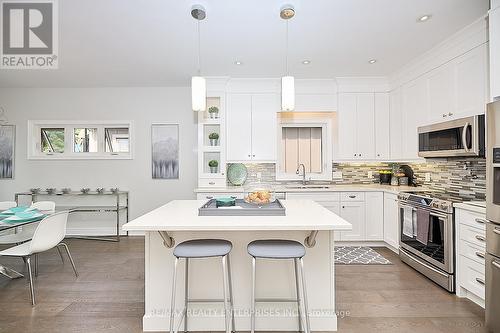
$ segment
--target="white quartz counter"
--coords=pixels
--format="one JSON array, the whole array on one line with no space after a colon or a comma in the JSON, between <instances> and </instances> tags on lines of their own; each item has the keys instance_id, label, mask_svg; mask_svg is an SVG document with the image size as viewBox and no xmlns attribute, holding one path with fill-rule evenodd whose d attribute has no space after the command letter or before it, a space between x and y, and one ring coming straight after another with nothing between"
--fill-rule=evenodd
<instances>
[{"instance_id":1,"label":"white quartz counter","mask_svg":"<svg viewBox=\"0 0 500 333\"><path fill-rule=\"evenodd\" d=\"M363 192L383 192L397 194L401 192L415 192L430 191L429 188L422 186L415 187L411 186L395 186L375 184L357 184L335 185L325 185L325 188L294 188L291 186L300 186L300 184L288 185L283 185L273 185L276 192L354 192L358 191ZM201 188L197 188L193 191L196 193L241 193L245 191L245 185L241 186L211 187Z\"/></svg>"},{"instance_id":2,"label":"white quartz counter","mask_svg":"<svg viewBox=\"0 0 500 333\"><path fill-rule=\"evenodd\" d=\"M175 200L131 221L122 227L127 231L212 231L221 230L228 231L263 230L351 230L351 224L329 210L311 200L281 200L286 209L286 216L198 216L198 208L205 204L207 200Z\"/></svg>"}]
</instances>

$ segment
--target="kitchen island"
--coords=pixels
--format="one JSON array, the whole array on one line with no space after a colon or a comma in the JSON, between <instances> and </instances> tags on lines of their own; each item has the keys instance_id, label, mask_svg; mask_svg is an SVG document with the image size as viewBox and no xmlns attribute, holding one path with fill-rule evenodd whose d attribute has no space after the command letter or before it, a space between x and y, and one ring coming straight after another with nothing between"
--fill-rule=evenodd
<instances>
[{"instance_id":1,"label":"kitchen island","mask_svg":"<svg viewBox=\"0 0 500 333\"><path fill-rule=\"evenodd\" d=\"M198 216L198 210L207 200L174 200L124 225L124 231L145 231L145 311L143 322L143 331L168 331L169 325L170 301L173 265L173 246L185 240L204 238L220 238L230 240L233 244L231 257L236 325L236 331L250 331L251 258L247 253L247 243L257 239L293 239L306 244L307 253L304 259L312 331L335 331L337 327L337 315L335 311L335 301L334 232L350 230L352 226L339 216L311 200L282 200L287 216ZM295 299L293 261L261 261L257 265L257 298L278 298ZM190 299L222 299L222 270L219 262L214 259L191 260L189 276ZM275 303L271 302L257 304L256 330L297 331L296 303ZM224 331L223 303L191 303L188 331ZM183 274L179 273L176 310L182 311L184 297ZM183 260L179 272L183 272Z\"/></svg>"}]
</instances>

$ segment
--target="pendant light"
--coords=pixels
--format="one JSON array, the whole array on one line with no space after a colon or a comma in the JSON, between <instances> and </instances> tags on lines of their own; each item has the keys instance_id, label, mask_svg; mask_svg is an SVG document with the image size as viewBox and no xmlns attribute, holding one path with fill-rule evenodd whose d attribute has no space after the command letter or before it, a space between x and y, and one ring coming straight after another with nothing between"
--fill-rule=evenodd
<instances>
[{"instance_id":1,"label":"pendant light","mask_svg":"<svg viewBox=\"0 0 500 333\"><path fill-rule=\"evenodd\" d=\"M290 5L286 5L281 9L280 14L281 18L286 21L286 57L285 55L286 71L285 75L281 79L281 107L282 111L293 111L295 107L295 96L294 77L289 75L288 56L288 43L289 45L288 36L288 20L294 17L295 13L294 8Z\"/></svg>"},{"instance_id":2,"label":"pendant light","mask_svg":"<svg viewBox=\"0 0 500 333\"><path fill-rule=\"evenodd\" d=\"M192 77L191 81L192 97L192 107L193 111L200 112L206 111L206 82L205 78L201 76L201 57L200 34L200 22L206 18L206 12L204 8L200 5L196 5L192 7L191 16L197 21L198 47L198 62L197 75Z\"/></svg>"}]
</instances>

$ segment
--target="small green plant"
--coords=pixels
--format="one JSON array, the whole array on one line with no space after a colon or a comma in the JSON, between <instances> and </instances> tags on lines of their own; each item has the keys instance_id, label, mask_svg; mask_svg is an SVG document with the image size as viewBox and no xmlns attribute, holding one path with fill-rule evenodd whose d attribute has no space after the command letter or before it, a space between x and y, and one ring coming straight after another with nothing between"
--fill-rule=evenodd
<instances>
[{"instance_id":1,"label":"small green plant","mask_svg":"<svg viewBox=\"0 0 500 333\"><path fill-rule=\"evenodd\" d=\"M218 163L219 164L217 160L210 160L208 163L209 167L214 167L212 168L218 167Z\"/></svg>"},{"instance_id":2,"label":"small green plant","mask_svg":"<svg viewBox=\"0 0 500 333\"><path fill-rule=\"evenodd\" d=\"M217 113L219 112L219 108L215 106L213 106L209 108L208 112L211 113Z\"/></svg>"},{"instance_id":3,"label":"small green plant","mask_svg":"<svg viewBox=\"0 0 500 333\"><path fill-rule=\"evenodd\" d=\"M219 134L217 133L210 133L209 135L209 139L215 140L219 139Z\"/></svg>"}]
</instances>

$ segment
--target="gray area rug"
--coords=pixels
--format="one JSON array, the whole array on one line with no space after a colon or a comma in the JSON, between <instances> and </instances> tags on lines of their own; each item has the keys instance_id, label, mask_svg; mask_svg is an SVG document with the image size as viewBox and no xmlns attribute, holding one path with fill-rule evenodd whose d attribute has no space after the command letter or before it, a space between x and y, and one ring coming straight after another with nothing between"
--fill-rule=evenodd
<instances>
[{"instance_id":1,"label":"gray area rug","mask_svg":"<svg viewBox=\"0 0 500 333\"><path fill-rule=\"evenodd\" d=\"M391 262L371 248L370 247L352 246L335 246L335 264L348 264L353 265L357 264L359 265L380 264L384 265L391 264Z\"/></svg>"}]
</instances>

